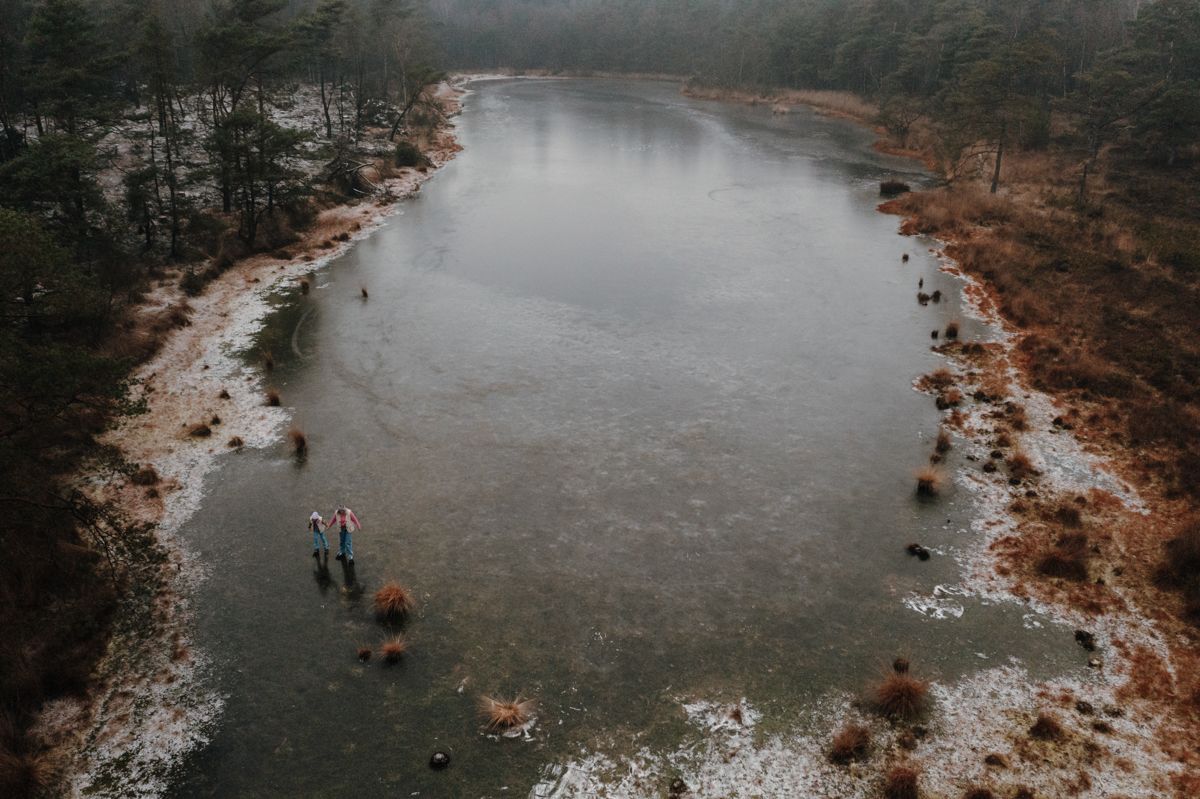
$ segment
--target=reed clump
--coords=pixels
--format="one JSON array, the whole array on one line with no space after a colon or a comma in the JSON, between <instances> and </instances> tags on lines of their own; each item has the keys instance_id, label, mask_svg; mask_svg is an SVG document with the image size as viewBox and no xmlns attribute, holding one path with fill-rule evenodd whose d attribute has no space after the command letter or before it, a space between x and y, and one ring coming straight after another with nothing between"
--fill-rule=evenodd
<instances>
[{"instance_id":1,"label":"reed clump","mask_svg":"<svg viewBox=\"0 0 1200 799\"><path fill-rule=\"evenodd\" d=\"M873 696L875 706L886 716L906 720L910 720L918 716L924 710L927 698L928 686L926 682L912 676L907 672L901 673L893 671L874 687Z\"/></svg>"},{"instance_id":2,"label":"reed clump","mask_svg":"<svg viewBox=\"0 0 1200 799\"><path fill-rule=\"evenodd\" d=\"M293 426L288 431L287 435L295 455L301 457L307 454L308 450L308 442L306 434L300 428Z\"/></svg>"},{"instance_id":3,"label":"reed clump","mask_svg":"<svg viewBox=\"0 0 1200 799\"><path fill-rule=\"evenodd\" d=\"M485 721L486 728L493 732L502 732L523 726L529 722L536 707L536 701L519 697L509 700L486 696L482 696L479 701L479 710Z\"/></svg>"},{"instance_id":4,"label":"reed clump","mask_svg":"<svg viewBox=\"0 0 1200 799\"><path fill-rule=\"evenodd\" d=\"M905 765L898 765L891 768L885 776L884 785L884 799L919 799L918 772L912 767Z\"/></svg>"},{"instance_id":5,"label":"reed clump","mask_svg":"<svg viewBox=\"0 0 1200 799\"><path fill-rule=\"evenodd\" d=\"M391 581L376 591L373 602L376 614L381 618L390 619L402 618L414 609L416 604L414 595L410 590L397 582Z\"/></svg>"},{"instance_id":6,"label":"reed clump","mask_svg":"<svg viewBox=\"0 0 1200 799\"><path fill-rule=\"evenodd\" d=\"M916 490L918 496L929 498L937 496L941 489L944 479L942 472L938 469L932 466L927 466L918 470L916 474L917 485Z\"/></svg>"},{"instance_id":7,"label":"reed clump","mask_svg":"<svg viewBox=\"0 0 1200 799\"><path fill-rule=\"evenodd\" d=\"M837 764L844 765L854 761L859 761L867 759L869 752L871 741L870 731L866 726L857 724L847 724L833 738L829 756L831 761Z\"/></svg>"},{"instance_id":8,"label":"reed clump","mask_svg":"<svg viewBox=\"0 0 1200 799\"><path fill-rule=\"evenodd\" d=\"M409 647L406 639L401 635L396 635L386 641L381 645L380 650L381 655L385 663L390 664L397 664L407 652Z\"/></svg>"}]
</instances>

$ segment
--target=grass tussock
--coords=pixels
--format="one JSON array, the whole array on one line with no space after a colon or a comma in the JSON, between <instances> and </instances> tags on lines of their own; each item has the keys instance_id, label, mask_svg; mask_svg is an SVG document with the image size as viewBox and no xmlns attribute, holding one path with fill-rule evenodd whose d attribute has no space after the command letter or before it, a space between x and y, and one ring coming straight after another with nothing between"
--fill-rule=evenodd
<instances>
[{"instance_id":1,"label":"grass tussock","mask_svg":"<svg viewBox=\"0 0 1200 799\"><path fill-rule=\"evenodd\" d=\"M373 650L369 647L365 646L361 646L357 648L356 653L357 658L360 662L365 663L369 662L373 654Z\"/></svg>"},{"instance_id":2,"label":"grass tussock","mask_svg":"<svg viewBox=\"0 0 1200 799\"><path fill-rule=\"evenodd\" d=\"M226 446L230 448L235 448L239 449L245 446L245 442L241 437L237 436L232 436L227 442Z\"/></svg>"},{"instance_id":3,"label":"grass tussock","mask_svg":"<svg viewBox=\"0 0 1200 799\"><path fill-rule=\"evenodd\" d=\"M190 437L205 438L212 436L212 429L206 423L198 423L189 427L187 432Z\"/></svg>"},{"instance_id":4,"label":"grass tussock","mask_svg":"<svg viewBox=\"0 0 1200 799\"><path fill-rule=\"evenodd\" d=\"M1184 615L1187 620L1200 627L1200 514L1194 514L1183 521L1177 529L1176 535L1165 545L1165 558L1158 571L1158 581L1166 587L1181 591L1184 597Z\"/></svg>"},{"instance_id":5,"label":"grass tussock","mask_svg":"<svg viewBox=\"0 0 1200 799\"><path fill-rule=\"evenodd\" d=\"M1080 582L1089 580L1089 541L1086 535L1081 533L1072 533L1061 537L1052 549L1041 556L1037 563L1037 571L1044 576Z\"/></svg>"},{"instance_id":6,"label":"grass tussock","mask_svg":"<svg viewBox=\"0 0 1200 799\"><path fill-rule=\"evenodd\" d=\"M949 433L944 429L940 429L937 435L935 443L935 448L936 452L944 454L950 450L952 445Z\"/></svg>"},{"instance_id":7,"label":"grass tussock","mask_svg":"<svg viewBox=\"0 0 1200 799\"><path fill-rule=\"evenodd\" d=\"M156 470L152 465L144 465L135 471L130 478L131 482L135 485L142 486L150 486L158 484L162 479Z\"/></svg>"},{"instance_id":8,"label":"grass tussock","mask_svg":"<svg viewBox=\"0 0 1200 799\"><path fill-rule=\"evenodd\" d=\"M981 787L974 787L968 789L964 794L964 799L996 799L996 796L994 792L987 788Z\"/></svg>"},{"instance_id":9,"label":"grass tussock","mask_svg":"<svg viewBox=\"0 0 1200 799\"><path fill-rule=\"evenodd\" d=\"M915 719L924 709L926 704L928 689L927 683L906 673L892 672L874 687L873 694L874 704L878 710L888 717L906 720Z\"/></svg>"},{"instance_id":10,"label":"grass tussock","mask_svg":"<svg viewBox=\"0 0 1200 799\"><path fill-rule=\"evenodd\" d=\"M931 498L938 495L944 482L944 476L940 470L932 466L927 466L918 470L916 474L916 492L919 497Z\"/></svg>"},{"instance_id":11,"label":"grass tussock","mask_svg":"<svg viewBox=\"0 0 1200 799\"><path fill-rule=\"evenodd\" d=\"M943 334L946 339L955 340L958 338L960 330L960 323L956 320L951 320L946 326Z\"/></svg>"},{"instance_id":12,"label":"grass tussock","mask_svg":"<svg viewBox=\"0 0 1200 799\"><path fill-rule=\"evenodd\" d=\"M880 183L880 196L887 197L895 197L911 191L911 187L906 183L902 181L892 179L890 180L885 180Z\"/></svg>"},{"instance_id":13,"label":"grass tussock","mask_svg":"<svg viewBox=\"0 0 1200 799\"><path fill-rule=\"evenodd\" d=\"M218 394L218 398L223 400L227 400L232 397L226 389L222 389Z\"/></svg>"},{"instance_id":14,"label":"grass tussock","mask_svg":"<svg viewBox=\"0 0 1200 799\"><path fill-rule=\"evenodd\" d=\"M262 354L262 362L264 370L268 372L272 372L276 366L273 354L269 351L264 351Z\"/></svg>"},{"instance_id":15,"label":"grass tussock","mask_svg":"<svg viewBox=\"0 0 1200 799\"><path fill-rule=\"evenodd\" d=\"M1054 741L1060 740L1065 736L1065 732L1060 722L1052 715L1045 712L1041 712L1032 726L1029 731L1029 735L1034 738L1041 740Z\"/></svg>"},{"instance_id":16,"label":"grass tussock","mask_svg":"<svg viewBox=\"0 0 1200 799\"><path fill-rule=\"evenodd\" d=\"M265 404L270 407L278 407L281 403L281 397L279 393L276 389L268 389L265 395Z\"/></svg>"},{"instance_id":17,"label":"grass tussock","mask_svg":"<svg viewBox=\"0 0 1200 799\"><path fill-rule=\"evenodd\" d=\"M310 293L311 287L310 282L305 278L300 278L299 285L301 293L306 296Z\"/></svg>"},{"instance_id":18,"label":"grass tussock","mask_svg":"<svg viewBox=\"0 0 1200 799\"><path fill-rule=\"evenodd\" d=\"M884 778L883 795L886 799L919 799L919 789L918 785L919 775L915 768L905 765L897 765L888 770Z\"/></svg>"},{"instance_id":19,"label":"grass tussock","mask_svg":"<svg viewBox=\"0 0 1200 799\"><path fill-rule=\"evenodd\" d=\"M1029 477L1036 475L1037 473L1030 458L1025 452L1018 450L1009 457L1006 464L1011 477L1016 480L1023 480Z\"/></svg>"},{"instance_id":20,"label":"grass tussock","mask_svg":"<svg viewBox=\"0 0 1200 799\"><path fill-rule=\"evenodd\" d=\"M932 388L939 389L944 389L954 384L955 380L955 375L948 368L940 368L925 376L925 383Z\"/></svg>"},{"instance_id":21,"label":"grass tussock","mask_svg":"<svg viewBox=\"0 0 1200 799\"><path fill-rule=\"evenodd\" d=\"M34 796L47 789L51 783L49 765L45 758L34 753L10 751L7 747L0 745L0 794L11 797Z\"/></svg>"},{"instance_id":22,"label":"grass tussock","mask_svg":"<svg viewBox=\"0 0 1200 799\"><path fill-rule=\"evenodd\" d=\"M963 400L963 393L958 389L952 387L942 392L936 397L935 402L936 407L940 410L945 410L959 406Z\"/></svg>"},{"instance_id":23,"label":"grass tussock","mask_svg":"<svg viewBox=\"0 0 1200 799\"><path fill-rule=\"evenodd\" d=\"M502 732L523 726L529 722L536 707L536 703L532 700L525 699L518 697L510 700L500 699L489 696L482 696L479 701L479 711L485 721L486 728L493 732Z\"/></svg>"},{"instance_id":24,"label":"grass tussock","mask_svg":"<svg viewBox=\"0 0 1200 799\"><path fill-rule=\"evenodd\" d=\"M401 635L396 635L384 642L380 648L380 653L385 663L390 664L395 664L399 662L408 651L409 647L407 640Z\"/></svg>"},{"instance_id":25,"label":"grass tussock","mask_svg":"<svg viewBox=\"0 0 1200 799\"><path fill-rule=\"evenodd\" d=\"M869 754L871 738L869 729L865 725L847 724L833 737L829 757L832 762L841 765L845 765L851 762L866 760Z\"/></svg>"},{"instance_id":26,"label":"grass tussock","mask_svg":"<svg viewBox=\"0 0 1200 799\"><path fill-rule=\"evenodd\" d=\"M377 591L374 596L374 606L376 614L382 618L400 618L411 612L416 606L415 597L409 589L393 581L386 584Z\"/></svg>"},{"instance_id":27,"label":"grass tussock","mask_svg":"<svg viewBox=\"0 0 1200 799\"><path fill-rule=\"evenodd\" d=\"M369 299L369 292L365 286L360 288L361 296L363 300Z\"/></svg>"},{"instance_id":28,"label":"grass tussock","mask_svg":"<svg viewBox=\"0 0 1200 799\"><path fill-rule=\"evenodd\" d=\"M288 431L287 436L295 455L299 457L306 455L308 451L308 440L306 435L300 428L293 426Z\"/></svg>"}]
</instances>

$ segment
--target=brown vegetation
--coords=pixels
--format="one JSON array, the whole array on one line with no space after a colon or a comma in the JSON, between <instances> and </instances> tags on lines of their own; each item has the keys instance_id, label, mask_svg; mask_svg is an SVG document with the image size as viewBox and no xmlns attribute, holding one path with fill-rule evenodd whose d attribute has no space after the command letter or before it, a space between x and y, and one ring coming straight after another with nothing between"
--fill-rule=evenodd
<instances>
[{"instance_id":1,"label":"brown vegetation","mask_svg":"<svg viewBox=\"0 0 1200 799\"><path fill-rule=\"evenodd\" d=\"M898 765L891 768L885 776L883 792L885 799L919 799L918 772L912 767L904 765Z\"/></svg>"},{"instance_id":2,"label":"brown vegetation","mask_svg":"<svg viewBox=\"0 0 1200 799\"><path fill-rule=\"evenodd\" d=\"M189 427L187 431L188 435L192 437L208 437L212 435L212 430L206 423L198 423Z\"/></svg>"},{"instance_id":3,"label":"brown vegetation","mask_svg":"<svg viewBox=\"0 0 1200 799\"><path fill-rule=\"evenodd\" d=\"M536 703L532 700L523 699L519 697L509 700L499 699L488 696L482 696L479 701L479 710L485 720L486 728L493 732L500 732L523 726L529 722L536 707Z\"/></svg>"},{"instance_id":4,"label":"brown vegetation","mask_svg":"<svg viewBox=\"0 0 1200 799\"><path fill-rule=\"evenodd\" d=\"M1053 549L1043 555L1037 563L1037 571L1046 576L1081 582L1089 579L1089 542L1087 536L1081 533L1073 533L1061 536Z\"/></svg>"},{"instance_id":5,"label":"brown vegetation","mask_svg":"<svg viewBox=\"0 0 1200 799\"><path fill-rule=\"evenodd\" d=\"M274 370L275 366L275 361L272 353L268 351L264 351L262 354L262 360L264 371L270 372Z\"/></svg>"},{"instance_id":6,"label":"brown vegetation","mask_svg":"<svg viewBox=\"0 0 1200 799\"><path fill-rule=\"evenodd\" d=\"M874 704L881 712L890 717L908 720L915 718L923 711L926 703L928 687L926 683L906 673L892 672L876 685L873 691Z\"/></svg>"},{"instance_id":7,"label":"brown vegetation","mask_svg":"<svg viewBox=\"0 0 1200 799\"><path fill-rule=\"evenodd\" d=\"M1041 712L1032 726L1029 731L1031 737L1041 740L1048 740L1052 741L1061 740L1064 736L1064 731L1061 725L1055 717L1045 712Z\"/></svg>"},{"instance_id":8,"label":"brown vegetation","mask_svg":"<svg viewBox=\"0 0 1200 799\"><path fill-rule=\"evenodd\" d=\"M957 320L951 320L946 326L944 332L944 338L952 340L957 339L959 334L960 324Z\"/></svg>"},{"instance_id":9,"label":"brown vegetation","mask_svg":"<svg viewBox=\"0 0 1200 799\"><path fill-rule=\"evenodd\" d=\"M917 486L916 491L919 496L924 497L934 497L939 493L944 479L941 471L933 466L928 466L920 469L916 472Z\"/></svg>"},{"instance_id":10,"label":"brown vegetation","mask_svg":"<svg viewBox=\"0 0 1200 799\"><path fill-rule=\"evenodd\" d=\"M935 445L935 450L939 453L945 453L951 449L951 439L949 433L944 429L940 429L937 435Z\"/></svg>"},{"instance_id":11,"label":"brown vegetation","mask_svg":"<svg viewBox=\"0 0 1200 799\"><path fill-rule=\"evenodd\" d=\"M1185 617L1194 624L1200 625L1200 513L1185 519L1179 526L1175 535L1165 546L1166 556L1158 572L1158 581L1167 587L1181 591L1185 599L1184 612Z\"/></svg>"},{"instance_id":12,"label":"brown vegetation","mask_svg":"<svg viewBox=\"0 0 1200 799\"><path fill-rule=\"evenodd\" d=\"M242 448L245 444L244 440L238 436L232 436L227 442L227 447L234 448Z\"/></svg>"},{"instance_id":13,"label":"brown vegetation","mask_svg":"<svg viewBox=\"0 0 1200 799\"><path fill-rule=\"evenodd\" d=\"M306 279L303 278L299 280L299 285L302 295L307 296L310 292L310 282Z\"/></svg>"},{"instance_id":14,"label":"brown vegetation","mask_svg":"<svg viewBox=\"0 0 1200 799\"><path fill-rule=\"evenodd\" d=\"M829 757L832 762L844 765L856 760L865 760L869 753L871 738L869 729L863 725L847 724L833 738Z\"/></svg>"},{"instance_id":15,"label":"brown vegetation","mask_svg":"<svg viewBox=\"0 0 1200 799\"><path fill-rule=\"evenodd\" d=\"M410 590L396 582L388 582L374 594L374 607L377 614L382 618L400 618L412 611L416 604L414 596Z\"/></svg>"},{"instance_id":16,"label":"brown vegetation","mask_svg":"<svg viewBox=\"0 0 1200 799\"><path fill-rule=\"evenodd\" d=\"M149 486L158 484L162 479L152 465L144 465L135 471L130 479L133 484L141 486Z\"/></svg>"},{"instance_id":17,"label":"brown vegetation","mask_svg":"<svg viewBox=\"0 0 1200 799\"><path fill-rule=\"evenodd\" d=\"M1007 461L1008 470L1011 477L1016 480L1022 480L1037 473L1030 458L1025 452L1018 450L1011 455Z\"/></svg>"},{"instance_id":18,"label":"brown vegetation","mask_svg":"<svg viewBox=\"0 0 1200 799\"><path fill-rule=\"evenodd\" d=\"M404 636L398 634L390 638L381 645L380 650L381 655L385 663L390 664L398 663L408 650L408 643Z\"/></svg>"},{"instance_id":19,"label":"brown vegetation","mask_svg":"<svg viewBox=\"0 0 1200 799\"><path fill-rule=\"evenodd\" d=\"M278 407L281 403L281 397L278 391L272 388L267 391L265 395L265 405L272 407Z\"/></svg>"},{"instance_id":20,"label":"brown vegetation","mask_svg":"<svg viewBox=\"0 0 1200 799\"><path fill-rule=\"evenodd\" d=\"M308 450L308 442L306 434L300 428L293 426L288 431L287 436L291 444L294 454L299 457L306 455Z\"/></svg>"},{"instance_id":21,"label":"brown vegetation","mask_svg":"<svg viewBox=\"0 0 1200 799\"><path fill-rule=\"evenodd\" d=\"M359 661L365 663L369 661L373 655L373 651L370 647L362 646L357 648L356 655Z\"/></svg>"}]
</instances>

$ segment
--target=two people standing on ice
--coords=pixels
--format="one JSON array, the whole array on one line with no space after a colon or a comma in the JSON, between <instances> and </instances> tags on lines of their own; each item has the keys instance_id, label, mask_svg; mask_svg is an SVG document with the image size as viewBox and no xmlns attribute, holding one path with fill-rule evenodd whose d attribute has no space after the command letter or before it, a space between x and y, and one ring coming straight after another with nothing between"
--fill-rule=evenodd
<instances>
[{"instance_id":1,"label":"two people standing on ice","mask_svg":"<svg viewBox=\"0 0 1200 799\"><path fill-rule=\"evenodd\" d=\"M318 512L314 511L310 516L309 528L313 533L313 556L317 557L322 545L326 555L329 549L329 545L323 530L336 525L339 529L339 547L336 559L340 560L345 559L348 563L353 564L354 558L352 543L352 532L363 529L363 527L353 511L344 505L339 505L331 515L331 521L326 524Z\"/></svg>"}]
</instances>

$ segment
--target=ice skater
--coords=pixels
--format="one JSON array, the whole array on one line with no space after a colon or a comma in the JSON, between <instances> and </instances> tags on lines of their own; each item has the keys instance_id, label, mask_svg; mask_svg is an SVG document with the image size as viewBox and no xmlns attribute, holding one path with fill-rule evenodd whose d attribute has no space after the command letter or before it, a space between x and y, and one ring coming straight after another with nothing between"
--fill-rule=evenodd
<instances>
[{"instance_id":1,"label":"ice skater","mask_svg":"<svg viewBox=\"0 0 1200 799\"><path fill-rule=\"evenodd\" d=\"M337 525L339 529L339 548L336 559L345 561L350 564L354 564L354 556L352 546L352 532L364 529L352 510L343 504L338 506L331 516L330 525Z\"/></svg>"},{"instance_id":2,"label":"ice skater","mask_svg":"<svg viewBox=\"0 0 1200 799\"><path fill-rule=\"evenodd\" d=\"M322 547L327 556L329 549L329 545L323 530L326 526L324 521L319 512L313 511L310 517L308 525L313 535L313 558L319 557L319 551Z\"/></svg>"}]
</instances>

